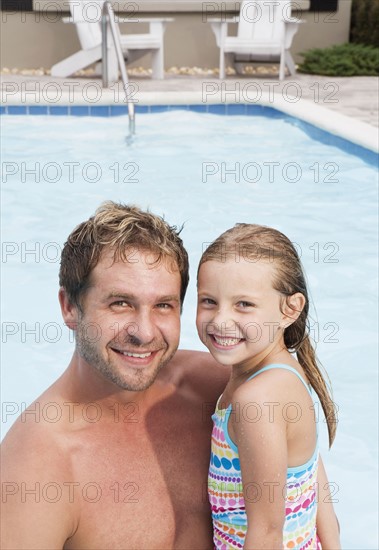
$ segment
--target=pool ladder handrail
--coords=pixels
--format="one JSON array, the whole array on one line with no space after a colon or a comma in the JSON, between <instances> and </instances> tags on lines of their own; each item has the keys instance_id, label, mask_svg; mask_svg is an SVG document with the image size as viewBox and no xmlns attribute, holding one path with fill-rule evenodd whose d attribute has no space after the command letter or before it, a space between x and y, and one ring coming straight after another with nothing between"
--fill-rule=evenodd
<instances>
[{"instance_id":1,"label":"pool ladder handrail","mask_svg":"<svg viewBox=\"0 0 379 550\"><path fill-rule=\"evenodd\" d=\"M103 87L108 88L108 82L108 22L110 27L115 49L118 64L120 71L128 109L129 125L129 132L131 136L135 133L135 116L134 103L129 99L128 84L128 77L124 57L122 50L120 33L119 28L116 24L113 8L109 0L106 0L103 5L101 22L102 38L102 73Z\"/></svg>"}]
</instances>

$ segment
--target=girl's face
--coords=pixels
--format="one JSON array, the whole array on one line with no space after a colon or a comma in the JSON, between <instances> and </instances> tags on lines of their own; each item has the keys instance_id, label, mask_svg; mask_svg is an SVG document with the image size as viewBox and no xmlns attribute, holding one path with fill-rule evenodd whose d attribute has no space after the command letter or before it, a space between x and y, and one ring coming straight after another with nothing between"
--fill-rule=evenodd
<instances>
[{"instance_id":1,"label":"girl's face","mask_svg":"<svg viewBox=\"0 0 379 550\"><path fill-rule=\"evenodd\" d=\"M284 347L283 329L288 319L281 311L282 296L273 287L274 263L267 260L250 261L237 257L224 261L206 261L200 268L198 279L197 331L201 340L219 363L227 365L246 365L250 369L271 353Z\"/></svg>"}]
</instances>

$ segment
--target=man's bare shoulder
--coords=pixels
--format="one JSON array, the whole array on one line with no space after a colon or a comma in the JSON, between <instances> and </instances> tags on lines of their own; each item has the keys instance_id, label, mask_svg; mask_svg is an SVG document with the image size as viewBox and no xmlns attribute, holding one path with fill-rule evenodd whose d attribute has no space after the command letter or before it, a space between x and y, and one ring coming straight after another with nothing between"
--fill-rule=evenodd
<instances>
[{"instance_id":1,"label":"man's bare shoulder","mask_svg":"<svg viewBox=\"0 0 379 550\"><path fill-rule=\"evenodd\" d=\"M230 368L216 362L210 353L206 352L191 350L178 350L173 358L170 362L170 375L180 380L181 383L193 387L205 398L211 400L217 399L224 389L230 374Z\"/></svg>"},{"instance_id":2,"label":"man's bare shoulder","mask_svg":"<svg viewBox=\"0 0 379 550\"><path fill-rule=\"evenodd\" d=\"M65 445L64 429L58 415L62 417L62 405L56 402L49 402L48 407L44 401L37 399L22 413L8 431L2 443L2 464L16 474L19 467L24 476L31 469L43 472L51 471L55 469L63 473L62 467L65 455L62 451ZM49 459L53 457L53 462Z\"/></svg>"},{"instance_id":3,"label":"man's bare shoulder","mask_svg":"<svg viewBox=\"0 0 379 550\"><path fill-rule=\"evenodd\" d=\"M1 534L6 548L62 548L65 541L75 532L77 515L75 511L77 504L73 499L61 497L72 488L72 471L67 432L59 422L48 422L46 415L54 412L41 408L41 404L37 399L16 421L5 436L1 446L1 479L4 492L1 512L4 519Z\"/></svg>"},{"instance_id":4,"label":"man's bare shoulder","mask_svg":"<svg viewBox=\"0 0 379 550\"><path fill-rule=\"evenodd\" d=\"M33 477L43 476L51 474L58 475L63 479L66 475L70 478L70 433L73 428L73 424L70 420L70 405L62 395L61 380L59 379L54 383L23 411L9 430L2 443L2 459L8 470L16 475L19 469L23 476L28 472L33 472Z\"/></svg>"}]
</instances>

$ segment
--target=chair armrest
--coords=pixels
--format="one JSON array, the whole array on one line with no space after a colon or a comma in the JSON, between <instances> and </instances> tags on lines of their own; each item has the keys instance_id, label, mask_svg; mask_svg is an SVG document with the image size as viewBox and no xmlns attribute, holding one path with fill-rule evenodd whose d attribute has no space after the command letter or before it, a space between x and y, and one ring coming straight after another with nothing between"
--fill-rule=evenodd
<instances>
[{"instance_id":1,"label":"chair armrest","mask_svg":"<svg viewBox=\"0 0 379 550\"><path fill-rule=\"evenodd\" d=\"M138 13L134 14L132 14L130 18L115 17L115 21L118 23L130 23L134 22L139 23L165 23L172 22L176 19L172 18L140 18L138 17Z\"/></svg>"},{"instance_id":2,"label":"chair armrest","mask_svg":"<svg viewBox=\"0 0 379 550\"><path fill-rule=\"evenodd\" d=\"M300 21L286 21L285 24L285 49L289 49L291 46L294 37L298 30L299 26L300 23L304 23L306 21L302 21L298 20Z\"/></svg>"},{"instance_id":3,"label":"chair armrest","mask_svg":"<svg viewBox=\"0 0 379 550\"><path fill-rule=\"evenodd\" d=\"M238 22L238 18L234 18L229 20L221 19L209 19L206 21L210 22L212 30L215 36L217 45L219 48L223 47L224 42L226 37L227 37L228 25L230 23Z\"/></svg>"},{"instance_id":4,"label":"chair armrest","mask_svg":"<svg viewBox=\"0 0 379 550\"><path fill-rule=\"evenodd\" d=\"M283 20L285 24L294 24L296 25L306 23L306 20L303 20L297 19L294 17L287 18L283 17L282 20Z\"/></svg>"},{"instance_id":5,"label":"chair armrest","mask_svg":"<svg viewBox=\"0 0 379 550\"><path fill-rule=\"evenodd\" d=\"M130 23L134 22L149 23L168 23L176 20L173 18L142 18L134 17L139 14L134 14L129 18L115 17L115 22L120 23ZM61 21L64 23L73 23L78 24L82 22L87 23L86 21L75 21L73 17L63 17ZM101 17L100 19L90 22L101 22Z\"/></svg>"},{"instance_id":6,"label":"chair armrest","mask_svg":"<svg viewBox=\"0 0 379 550\"><path fill-rule=\"evenodd\" d=\"M285 21L285 27L290 30L295 29L295 32L297 32L298 28L299 25L307 22L303 20L298 20L300 21Z\"/></svg>"},{"instance_id":7,"label":"chair armrest","mask_svg":"<svg viewBox=\"0 0 379 550\"><path fill-rule=\"evenodd\" d=\"M227 23L238 23L239 21L239 16L235 16L227 19L221 18L208 18L207 17L206 22L213 23L220 23L218 24Z\"/></svg>"}]
</instances>

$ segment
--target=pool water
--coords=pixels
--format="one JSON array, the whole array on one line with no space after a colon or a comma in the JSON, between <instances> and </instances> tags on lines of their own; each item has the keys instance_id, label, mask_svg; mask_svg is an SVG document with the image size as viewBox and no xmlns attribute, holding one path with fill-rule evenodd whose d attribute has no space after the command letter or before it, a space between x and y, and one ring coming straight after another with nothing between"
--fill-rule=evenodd
<instances>
[{"instance_id":1,"label":"pool water","mask_svg":"<svg viewBox=\"0 0 379 550\"><path fill-rule=\"evenodd\" d=\"M343 548L377 549L377 318L377 170L362 160L335 147L313 140L298 127L285 120L262 117L228 117L180 111L142 115L138 119L137 134L132 144L126 146L127 118L22 117L2 116L2 134L8 138L3 145L2 170L2 313L3 345L2 360L3 434L9 428L19 411L39 395L67 366L73 347L73 339L61 320L57 299L59 256L63 243L74 226L91 215L101 202L108 199L136 204L164 216L171 224L184 225L182 235L191 260L191 280L182 318L181 348L204 349L198 339L194 323L196 304L195 272L203 247L223 231L239 221L271 225L284 232L296 245L306 269L313 301L311 333L317 342L317 351L332 380L335 400L339 408L339 423L335 445L328 453L325 425L321 420L322 451L330 480L335 486L335 505L341 524Z\"/></svg>"}]
</instances>

